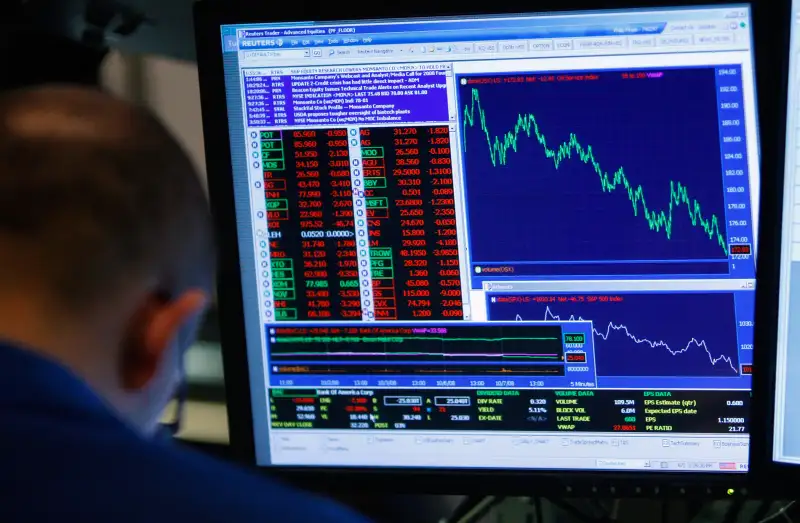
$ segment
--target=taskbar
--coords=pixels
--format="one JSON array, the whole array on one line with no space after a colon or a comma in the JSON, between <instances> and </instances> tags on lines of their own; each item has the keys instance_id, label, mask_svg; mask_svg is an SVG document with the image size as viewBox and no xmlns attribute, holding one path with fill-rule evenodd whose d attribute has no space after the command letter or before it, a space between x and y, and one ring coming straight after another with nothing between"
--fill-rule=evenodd
<instances>
[{"instance_id":1,"label":"taskbar","mask_svg":"<svg viewBox=\"0 0 800 523\"><path fill-rule=\"evenodd\" d=\"M745 473L748 469L749 436L745 434L733 437L691 434L625 435L602 433L593 434L535 433L441 432L407 433L376 431L333 431L272 429L270 437L270 464L280 466L351 467L475 468L529 469L533 470L564 469L594 471Z\"/></svg>"}]
</instances>

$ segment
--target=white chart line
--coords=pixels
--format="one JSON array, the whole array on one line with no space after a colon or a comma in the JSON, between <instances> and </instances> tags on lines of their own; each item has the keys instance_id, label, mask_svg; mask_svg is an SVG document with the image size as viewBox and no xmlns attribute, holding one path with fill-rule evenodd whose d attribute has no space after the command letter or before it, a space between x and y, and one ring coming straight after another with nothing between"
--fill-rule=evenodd
<instances>
[{"instance_id":1,"label":"white chart line","mask_svg":"<svg viewBox=\"0 0 800 523\"><path fill-rule=\"evenodd\" d=\"M673 350L665 341L652 341L646 338L640 338L630 332L625 325L616 325L610 321L607 328L604 333L594 327L594 322L592 322L593 334L600 337L606 342L612 330L624 332L626 336L632 340L637 344L644 344L648 345L652 348L663 347L673 356L687 352L694 346L704 349L707 354L712 365L722 362L727 363L732 370L737 374L740 372L736 369L731 358L721 355L715 358L711 353L705 341L692 338L683 349L677 350ZM545 312L544 321L566 321L570 322L579 321L588 321L579 316L572 315L566 320L562 320L560 316L554 314L547 305ZM523 318L518 314L515 321L523 321Z\"/></svg>"}]
</instances>

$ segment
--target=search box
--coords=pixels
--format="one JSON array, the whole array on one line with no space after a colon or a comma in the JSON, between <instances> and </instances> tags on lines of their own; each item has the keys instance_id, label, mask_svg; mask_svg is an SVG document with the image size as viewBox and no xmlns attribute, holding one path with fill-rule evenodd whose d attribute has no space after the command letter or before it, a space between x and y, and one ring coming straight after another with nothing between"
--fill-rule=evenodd
<instances>
[{"instance_id":1,"label":"search box","mask_svg":"<svg viewBox=\"0 0 800 523\"><path fill-rule=\"evenodd\" d=\"M244 52L242 59L245 61L258 61L266 59L288 59L303 58L308 56L308 51L301 49L288 49L286 50L270 50L248 51Z\"/></svg>"}]
</instances>

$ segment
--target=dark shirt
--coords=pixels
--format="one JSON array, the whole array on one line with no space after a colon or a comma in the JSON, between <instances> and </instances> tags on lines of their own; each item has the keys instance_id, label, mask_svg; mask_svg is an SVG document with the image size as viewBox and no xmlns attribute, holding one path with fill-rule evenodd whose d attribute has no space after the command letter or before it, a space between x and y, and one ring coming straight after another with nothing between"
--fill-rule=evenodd
<instances>
[{"instance_id":1,"label":"dark shirt","mask_svg":"<svg viewBox=\"0 0 800 523\"><path fill-rule=\"evenodd\" d=\"M16 347L0 343L0 522L159 523L253 522L264 523L364 523L360 517L333 503L171 444L146 440L125 424L79 379L61 366Z\"/></svg>"}]
</instances>

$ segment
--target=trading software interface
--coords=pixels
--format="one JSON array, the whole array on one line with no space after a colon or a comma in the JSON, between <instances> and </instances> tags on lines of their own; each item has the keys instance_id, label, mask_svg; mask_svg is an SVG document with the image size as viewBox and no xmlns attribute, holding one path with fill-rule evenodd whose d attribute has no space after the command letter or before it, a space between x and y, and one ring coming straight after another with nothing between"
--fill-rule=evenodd
<instances>
[{"instance_id":1,"label":"trading software interface","mask_svg":"<svg viewBox=\"0 0 800 523\"><path fill-rule=\"evenodd\" d=\"M431 467L734 472L747 470L753 328L758 187L758 150L749 7L739 6L669 10L635 10L525 16L222 26L222 32L258 462L284 466Z\"/></svg>"},{"instance_id":2,"label":"trading software interface","mask_svg":"<svg viewBox=\"0 0 800 523\"><path fill-rule=\"evenodd\" d=\"M789 93L787 107L786 165L784 187L782 242L779 302L778 348L777 353L775 402L773 460L800 465L800 405L797 400L800 395L800 334L800 236L800 147L800 64L800 2L794 0L792 11L792 24Z\"/></svg>"}]
</instances>

